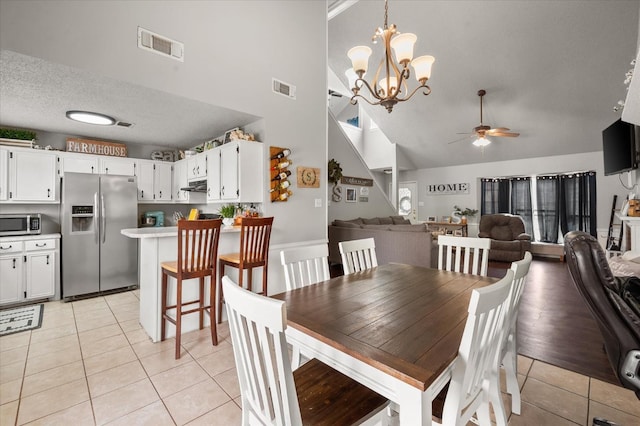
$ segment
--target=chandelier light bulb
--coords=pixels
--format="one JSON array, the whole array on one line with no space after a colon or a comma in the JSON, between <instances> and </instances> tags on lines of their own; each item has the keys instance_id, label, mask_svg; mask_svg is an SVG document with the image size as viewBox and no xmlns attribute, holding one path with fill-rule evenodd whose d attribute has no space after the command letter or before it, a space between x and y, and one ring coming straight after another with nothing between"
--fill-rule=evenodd
<instances>
[{"instance_id":1,"label":"chandelier light bulb","mask_svg":"<svg viewBox=\"0 0 640 426\"><path fill-rule=\"evenodd\" d=\"M382 96L389 96L395 92L397 88L397 81L396 77L389 77L387 78L383 78L383 79L379 81L378 85ZM388 88L389 90L386 89Z\"/></svg>"},{"instance_id":2,"label":"chandelier light bulb","mask_svg":"<svg viewBox=\"0 0 640 426\"><path fill-rule=\"evenodd\" d=\"M371 47L363 46L358 46L351 48L348 52L348 56L352 62L353 69L357 74L362 73L363 76L368 68L368 62L369 58L372 53Z\"/></svg>"},{"instance_id":3,"label":"chandelier light bulb","mask_svg":"<svg viewBox=\"0 0 640 426\"><path fill-rule=\"evenodd\" d=\"M413 51L414 45L417 40L417 35L410 33L397 34L390 43L395 53L397 62L406 66L413 58Z\"/></svg>"},{"instance_id":4,"label":"chandelier light bulb","mask_svg":"<svg viewBox=\"0 0 640 426\"><path fill-rule=\"evenodd\" d=\"M435 61L434 57L430 55L425 55L414 59L410 62L415 71L415 76L418 81L424 80L427 81L430 77L432 66Z\"/></svg>"}]
</instances>

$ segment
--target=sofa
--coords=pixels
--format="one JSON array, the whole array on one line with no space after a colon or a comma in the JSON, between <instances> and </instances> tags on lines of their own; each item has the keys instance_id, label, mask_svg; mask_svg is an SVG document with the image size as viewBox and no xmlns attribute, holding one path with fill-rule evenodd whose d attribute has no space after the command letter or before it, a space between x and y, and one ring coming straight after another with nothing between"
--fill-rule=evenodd
<instances>
[{"instance_id":1,"label":"sofa","mask_svg":"<svg viewBox=\"0 0 640 426\"><path fill-rule=\"evenodd\" d=\"M487 214L480 217L478 238L491 238L491 248L489 252L489 260L508 262L517 261L523 259L526 251L531 251L531 236L525 233L525 228L524 223L520 216L508 214Z\"/></svg>"},{"instance_id":2,"label":"sofa","mask_svg":"<svg viewBox=\"0 0 640 426\"><path fill-rule=\"evenodd\" d=\"M401 216L388 216L390 217L362 218L347 220L335 220L328 228L329 250L329 263L334 264L342 264L341 258L338 246L338 242L368 238L374 238L376 247L376 253L379 265L394 262L426 267L437 267L437 241L434 241L432 234L427 228L425 224L413 224Z\"/></svg>"}]
</instances>

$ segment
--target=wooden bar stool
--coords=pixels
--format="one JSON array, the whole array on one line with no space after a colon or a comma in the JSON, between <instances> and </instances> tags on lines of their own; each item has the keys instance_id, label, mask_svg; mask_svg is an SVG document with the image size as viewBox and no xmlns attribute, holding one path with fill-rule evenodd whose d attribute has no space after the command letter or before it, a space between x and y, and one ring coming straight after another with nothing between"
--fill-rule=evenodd
<instances>
[{"instance_id":1,"label":"wooden bar stool","mask_svg":"<svg viewBox=\"0 0 640 426\"><path fill-rule=\"evenodd\" d=\"M210 318L212 343L217 346L218 342L215 317L216 297L216 262L221 223L221 219L213 220L178 220L178 261L166 262L161 262L162 278L161 301L162 306L161 311L162 316L161 325L161 341L165 341L166 321L173 323L176 327L176 349L175 358L180 359L181 320L183 315L199 312L199 328L203 329L204 323L203 312L207 312ZM199 277L199 299L185 302L182 301L182 290L183 280L189 280ZM168 275L176 278L176 305L167 305L167 297ZM209 304L205 306L204 300L205 290L204 285L206 276L210 276L210 297ZM197 307L183 311L183 307L198 303ZM176 309L175 318L171 317L167 312L171 309Z\"/></svg>"},{"instance_id":2,"label":"wooden bar stool","mask_svg":"<svg viewBox=\"0 0 640 426\"><path fill-rule=\"evenodd\" d=\"M267 283L268 259L270 236L274 217L264 217L262 218L242 218L240 237L240 251L236 253L224 254L219 256L219 292L218 323L221 323L222 312L223 294L221 285L225 270L225 266L237 268L239 272L238 285L243 288L243 280L244 270L247 270L248 279L247 286L248 291L252 291L252 269L256 267L263 267L262 291L260 294L267 296Z\"/></svg>"}]
</instances>

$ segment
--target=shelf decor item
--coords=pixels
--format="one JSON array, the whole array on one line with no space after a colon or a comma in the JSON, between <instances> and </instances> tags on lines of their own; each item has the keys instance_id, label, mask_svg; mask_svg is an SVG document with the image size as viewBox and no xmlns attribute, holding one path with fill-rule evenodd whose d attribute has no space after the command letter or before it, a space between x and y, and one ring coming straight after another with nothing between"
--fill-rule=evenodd
<instances>
[{"instance_id":1,"label":"shelf decor item","mask_svg":"<svg viewBox=\"0 0 640 426\"><path fill-rule=\"evenodd\" d=\"M332 201L336 202L340 202L342 198L341 189L338 185L340 183L343 176L342 173L342 169L339 163L335 159L331 159L328 164L328 181L333 184L332 197Z\"/></svg>"},{"instance_id":2,"label":"shelf decor item","mask_svg":"<svg viewBox=\"0 0 640 426\"><path fill-rule=\"evenodd\" d=\"M26 130L16 129L0 128L0 145L32 148L35 142L36 138L36 133L32 131Z\"/></svg>"},{"instance_id":3,"label":"shelf decor item","mask_svg":"<svg viewBox=\"0 0 640 426\"><path fill-rule=\"evenodd\" d=\"M287 201L293 193L291 190L291 182L288 180L292 173L288 168L293 164L292 160L287 157L291 154L291 149L272 146L269 148L270 174L270 190L269 188L271 202Z\"/></svg>"}]
</instances>

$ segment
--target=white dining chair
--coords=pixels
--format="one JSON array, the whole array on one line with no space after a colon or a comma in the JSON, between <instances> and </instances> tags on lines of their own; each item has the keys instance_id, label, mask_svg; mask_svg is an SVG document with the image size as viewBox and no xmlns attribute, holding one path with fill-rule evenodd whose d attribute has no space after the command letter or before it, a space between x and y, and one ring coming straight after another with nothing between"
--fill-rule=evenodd
<instances>
[{"instance_id":1,"label":"white dining chair","mask_svg":"<svg viewBox=\"0 0 640 426\"><path fill-rule=\"evenodd\" d=\"M378 266L374 238L366 238L357 240L343 241L338 243L340 253L343 265L344 275L350 274Z\"/></svg>"},{"instance_id":2,"label":"white dining chair","mask_svg":"<svg viewBox=\"0 0 640 426\"><path fill-rule=\"evenodd\" d=\"M442 270L487 276L488 268L488 256L491 243L491 239L485 238L464 237L444 235L438 235L438 269Z\"/></svg>"},{"instance_id":3,"label":"white dining chair","mask_svg":"<svg viewBox=\"0 0 640 426\"><path fill-rule=\"evenodd\" d=\"M285 425L320 424L320 419L326 424L352 424L364 419L371 420L374 414L381 424L386 424L388 400L316 359L309 361L293 373L289 362L285 333L287 323L285 302L253 293L241 287L226 276L222 278L233 348L242 401L242 424Z\"/></svg>"},{"instance_id":4,"label":"white dining chair","mask_svg":"<svg viewBox=\"0 0 640 426\"><path fill-rule=\"evenodd\" d=\"M284 269L286 287L288 291L326 280L330 278L328 259L328 247L325 243L306 247L288 249L280 251L281 262Z\"/></svg>"},{"instance_id":5,"label":"white dining chair","mask_svg":"<svg viewBox=\"0 0 640 426\"><path fill-rule=\"evenodd\" d=\"M491 426L490 411L490 404L493 404L497 425L506 425L506 415L501 401L493 401L491 396L495 393L494 387L499 386L499 380L494 379L499 375L498 357L503 339L505 323L508 318L508 298L514 275L513 271L509 270L504 278L492 285L473 290L469 304L467 320L460 345L457 358L454 362L452 374L442 413L442 425L465 425L475 413L480 426Z\"/></svg>"},{"instance_id":6,"label":"white dining chair","mask_svg":"<svg viewBox=\"0 0 640 426\"><path fill-rule=\"evenodd\" d=\"M504 337L500 359L502 360L502 365L505 370L507 393L511 394L512 407L511 412L519 415L521 411L521 398L519 386L517 378L517 355L518 351L516 327L521 298L526 280L532 260L532 256L530 252L526 252L524 258L519 261L513 262L510 269L514 272L514 277L509 298L509 303L508 318L504 328L507 332ZM499 391L493 398L500 398Z\"/></svg>"},{"instance_id":7,"label":"white dining chair","mask_svg":"<svg viewBox=\"0 0 640 426\"><path fill-rule=\"evenodd\" d=\"M325 243L301 248L294 248L280 251L281 262L284 268L286 288L289 291L312 284L330 279L330 274L328 264L328 247ZM300 366L302 361L300 349L297 345L292 345L292 354L291 359L292 365L292 369L295 370ZM312 357L306 356L308 359Z\"/></svg>"}]
</instances>

